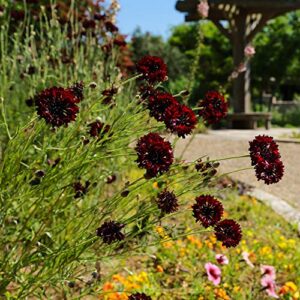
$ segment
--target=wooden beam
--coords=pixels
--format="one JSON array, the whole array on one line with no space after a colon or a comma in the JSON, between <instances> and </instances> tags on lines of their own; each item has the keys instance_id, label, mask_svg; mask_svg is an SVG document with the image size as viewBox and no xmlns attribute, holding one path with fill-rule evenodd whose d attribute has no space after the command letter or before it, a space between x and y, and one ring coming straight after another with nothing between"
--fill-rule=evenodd
<instances>
[{"instance_id":1,"label":"wooden beam","mask_svg":"<svg viewBox=\"0 0 300 300\"><path fill-rule=\"evenodd\" d=\"M256 34L260 32L266 24L274 15L270 13L271 14L263 14L261 19L256 26L246 37L247 44L248 43L250 43L252 41Z\"/></svg>"},{"instance_id":2,"label":"wooden beam","mask_svg":"<svg viewBox=\"0 0 300 300\"><path fill-rule=\"evenodd\" d=\"M223 35L227 37L231 42L232 40L232 35L229 29L225 28L220 22L221 21L216 20L212 20L215 25Z\"/></svg>"}]
</instances>

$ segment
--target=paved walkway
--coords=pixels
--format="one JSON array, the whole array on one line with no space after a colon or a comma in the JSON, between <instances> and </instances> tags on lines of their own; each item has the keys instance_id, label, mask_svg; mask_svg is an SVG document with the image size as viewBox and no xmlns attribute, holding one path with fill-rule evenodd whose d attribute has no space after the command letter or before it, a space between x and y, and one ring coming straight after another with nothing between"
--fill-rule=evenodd
<instances>
[{"instance_id":1,"label":"paved walkway","mask_svg":"<svg viewBox=\"0 0 300 300\"><path fill-rule=\"evenodd\" d=\"M257 134L267 134L272 136L276 139L280 138L284 135L293 131L289 129L272 129L268 131L262 130L223 130L209 131L208 134L197 134L186 150L183 158L189 161L194 160L202 156L207 155L212 159L242 155L248 153L248 141L253 139ZM283 199L299 210L300 210L300 143L294 143L278 142L280 150L285 167L285 174L283 179L279 183L267 186L262 182L258 182L255 176L254 170L241 171L230 176L241 180ZM221 161L220 172L230 172L242 168L250 166L250 158L237 159ZM180 156L184 148L189 142L189 138L179 140L175 152L175 156Z\"/></svg>"}]
</instances>

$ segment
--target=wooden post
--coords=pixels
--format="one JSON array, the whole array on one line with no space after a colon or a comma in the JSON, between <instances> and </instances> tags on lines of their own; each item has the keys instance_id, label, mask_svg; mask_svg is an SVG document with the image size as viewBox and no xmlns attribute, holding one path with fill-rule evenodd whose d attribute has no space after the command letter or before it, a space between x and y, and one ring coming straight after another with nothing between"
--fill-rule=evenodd
<instances>
[{"instance_id":1,"label":"wooden post","mask_svg":"<svg viewBox=\"0 0 300 300\"><path fill-rule=\"evenodd\" d=\"M234 80L233 85L233 96L232 103L235 113L247 113L251 111L251 102L250 79L250 65L248 62L246 65L246 72L240 73L238 77ZM244 50L247 45L247 39L246 32L247 24L246 22L247 14L241 11L241 13L234 18L234 22L232 30L233 54L234 61L234 65L236 68L245 61L245 57Z\"/></svg>"}]
</instances>

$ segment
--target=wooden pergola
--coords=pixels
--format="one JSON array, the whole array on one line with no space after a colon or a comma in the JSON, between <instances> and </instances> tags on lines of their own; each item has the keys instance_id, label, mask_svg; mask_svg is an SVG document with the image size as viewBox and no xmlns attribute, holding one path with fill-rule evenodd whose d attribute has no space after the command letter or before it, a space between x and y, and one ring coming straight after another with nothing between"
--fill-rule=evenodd
<instances>
[{"instance_id":1,"label":"wooden pergola","mask_svg":"<svg viewBox=\"0 0 300 300\"><path fill-rule=\"evenodd\" d=\"M234 64L237 68L245 59L244 49L253 39L257 33L261 31L268 21L278 16L294 10L300 9L300 0L207 0L210 6L208 19L214 23L223 35L224 35L232 42ZM233 83L233 90L232 105L235 113L249 114L251 111L250 73L250 64L246 63L246 72L240 73ZM185 21L196 21L202 19L197 10L197 6L200 0L177 0L176 9L181 12L186 13Z\"/></svg>"}]
</instances>

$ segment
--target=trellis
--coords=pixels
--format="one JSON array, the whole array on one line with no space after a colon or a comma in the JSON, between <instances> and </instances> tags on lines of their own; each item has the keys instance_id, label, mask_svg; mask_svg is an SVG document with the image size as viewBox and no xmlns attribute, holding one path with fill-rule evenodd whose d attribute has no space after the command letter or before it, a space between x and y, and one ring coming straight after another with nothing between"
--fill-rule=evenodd
<instances>
[{"instance_id":1,"label":"trellis","mask_svg":"<svg viewBox=\"0 0 300 300\"><path fill-rule=\"evenodd\" d=\"M214 23L223 35L225 35L231 42L233 50L234 66L238 67L245 59L244 49L262 29L268 21L278 16L294 10L300 9L300 0L209 0L208 2L210 7L208 19ZM250 64L247 62L245 72L240 73L233 83L233 91L232 104L235 113L244 113L246 114L251 112L250 72ZM197 10L197 6L200 0L178 0L175 7L178 11L186 13L185 22L201 20L201 17Z\"/></svg>"}]
</instances>

